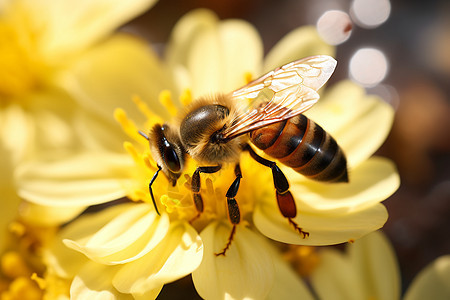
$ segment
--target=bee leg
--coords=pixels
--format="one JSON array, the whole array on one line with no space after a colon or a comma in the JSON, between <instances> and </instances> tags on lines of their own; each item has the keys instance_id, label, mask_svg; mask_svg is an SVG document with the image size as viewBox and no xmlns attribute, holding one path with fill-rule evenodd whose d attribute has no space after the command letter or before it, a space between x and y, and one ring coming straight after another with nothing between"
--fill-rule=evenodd
<instances>
[{"instance_id":1,"label":"bee leg","mask_svg":"<svg viewBox=\"0 0 450 300\"><path fill-rule=\"evenodd\" d=\"M216 257L221 255L225 256L226 252L230 247L234 237L236 230L236 225L240 223L240 212L238 204L235 198L236 194L237 194L242 176L240 166L239 164L236 164L235 171L236 178L235 179L229 188L226 194L229 219L233 225L232 230L229 236L228 241L226 245L222 251L218 253L215 253Z\"/></svg>"},{"instance_id":2,"label":"bee leg","mask_svg":"<svg viewBox=\"0 0 450 300\"><path fill-rule=\"evenodd\" d=\"M292 219L296 217L297 213L295 201L292 195L289 190L289 184L284 174L275 162L266 159L260 156L252 149L250 145L246 145L244 149L248 151L253 159L263 165L271 168L273 177L274 184L276 191L277 204L283 216L288 219L289 223L293 226L295 230L301 234L305 238L309 236L309 232L305 231Z\"/></svg>"},{"instance_id":3,"label":"bee leg","mask_svg":"<svg viewBox=\"0 0 450 300\"><path fill-rule=\"evenodd\" d=\"M193 200L196 207L196 209L198 213L194 218L190 220L191 223L196 220L200 216L204 209L203 202L200 192L201 183L200 178L200 173L207 173L209 174L217 172L221 169L221 165L216 165L218 166L211 166L197 167L192 176L191 187L191 189L193 193Z\"/></svg>"},{"instance_id":4,"label":"bee leg","mask_svg":"<svg viewBox=\"0 0 450 300\"><path fill-rule=\"evenodd\" d=\"M160 170L161 170L161 168L158 164L158 169L155 173L150 181L149 186L149 190L153 204L157 214L160 215L160 213L157 207L155 199L153 194L152 185L156 179Z\"/></svg>"}]
</instances>

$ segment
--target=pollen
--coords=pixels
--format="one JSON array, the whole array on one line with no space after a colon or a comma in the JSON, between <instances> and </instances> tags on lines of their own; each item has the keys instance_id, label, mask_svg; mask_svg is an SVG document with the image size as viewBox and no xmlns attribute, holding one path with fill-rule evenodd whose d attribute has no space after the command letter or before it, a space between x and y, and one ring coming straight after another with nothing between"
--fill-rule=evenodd
<instances>
[{"instance_id":1,"label":"pollen","mask_svg":"<svg viewBox=\"0 0 450 300\"><path fill-rule=\"evenodd\" d=\"M172 96L170 91L168 90L164 90L160 92L159 96L159 100L161 104L163 104L171 116L176 116L178 111L172 100Z\"/></svg>"}]
</instances>

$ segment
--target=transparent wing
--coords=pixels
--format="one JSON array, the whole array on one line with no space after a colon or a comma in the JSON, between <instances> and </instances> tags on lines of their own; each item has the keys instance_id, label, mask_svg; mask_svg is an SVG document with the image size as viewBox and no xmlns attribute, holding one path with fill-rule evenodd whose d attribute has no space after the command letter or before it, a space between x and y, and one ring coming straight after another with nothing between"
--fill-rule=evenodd
<instances>
[{"instance_id":1,"label":"transparent wing","mask_svg":"<svg viewBox=\"0 0 450 300\"><path fill-rule=\"evenodd\" d=\"M235 91L230 95L238 106L237 108L240 113L231 126L225 129L222 133L223 138L229 139L258 128L293 117L305 111L315 104L319 98L317 91L321 87L328 81L336 66L336 60L330 56L322 55L306 58L292 62L276 69L251 82L245 86Z\"/></svg>"}]
</instances>

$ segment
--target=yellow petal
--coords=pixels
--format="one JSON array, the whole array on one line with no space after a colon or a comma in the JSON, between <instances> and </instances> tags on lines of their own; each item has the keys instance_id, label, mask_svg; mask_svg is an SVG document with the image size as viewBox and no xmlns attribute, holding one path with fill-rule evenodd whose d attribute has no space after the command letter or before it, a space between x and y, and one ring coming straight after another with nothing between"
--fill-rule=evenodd
<instances>
[{"instance_id":1,"label":"yellow petal","mask_svg":"<svg viewBox=\"0 0 450 300\"><path fill-rule=\"evenodd\" d=\"M95 299L122 300L128 299L130 300L135 299L130 295L120 293L112 286L111 282L117 268L94 263L95 262L87 262L73 280L70 290L71 299Z\"/></svg>"},{"instance_id":2,"label":"yellow petal","mask_svg":"<svg viewBox=\"0 0 450 300\"><path fill-rule=\"evenodd\" d=\"M183 277L189 274L198 267L202 259L203 253L203 247L202 242L196 231L187 222L175 222L170 225L169 231L166 236L155 248L139 259L119 267L119 270L113 279L113 286L123 293L130 293L138 295L143 295L150 291L160 288L163 284L171 282Z\"/></svg>"},{"instance_id":3,"label":"yellow petal","mask_svg":"<svg viewBox=\"0 0 450 300\"><path fill-rule=\"evenodd\" d=\"M395 300L400 298L400 274L394 250L387 238L380 232L374 232L347 246L350 263L354 268L357 275L362 278L362 288L366 291L367 295L366 299L371 298L378 299Z\"/></svg>"},{"instance_id":4,"label":"yellow petal","mask_svg":"<svg viewBox=\"0 0 450 300\"><path fill-rule=\"evenodd\" d=\"M409 300L432 299L439 300L450 299L450 255L446 255L438 258L422 270L416 277L411 284L406 293L404 299Z\"/></svg>"},{"instance_id":5,"label":"yellow petal","mask_svg":"<svg viewBox=\"0 0 450 300\"><path fill-rule=\"evenodd\" d=\"M31 202L46 206L87 206L102 203L120 198L126 195L125 186L129 183L131 176L130 171L133 167L133 163L128 155L122 155L106 153L84 153L62 160L44 160L31 162L18 169L16 175L16 180L19 187L19 195L23 198Z\"/></svg>"},{"instance_id":6,"label":"yellow petal","mask_svg":"<svg viewBox=\"0 0 450 300\"><path fill-rule=\"evenodd\" d=\"M19 210L20 216L24 220L29 223L41 226L57 226L67 222L73 219L80 214L87 208L86 206L62 207L44 206L25 201L21 205Z\"/></svg>"},{"instance_id":7,"label":"yellow petal","mask_svg":"<svg viewBox=\"0 0 450 300\"><path fill-rule=\"evenodd\" d=\"M333 56L334 54L334 47L324 42L317 32L314 26L303 26L292 31L288 34L274 46L266 56L264 66L264 71L266 72L290 62L309 56L323 54Z\"/></svg>"},{"instance_id":8,"label":"yellow petal","mask_svg":"<svg viewBox=\"0 0 450 300\"><path fill-rule=\"evenodd\" d=\"M388 215L386 209L383 205L378 204L360 211L342 214L337 214L333 211L329 212L323 211L312 213L304 213L299 210L294 220L304 231L309 232L310 236L305 238L300 234L289 224L288 219L283 217L275 203L269 203L259 202L255 210L253 217L255 225L260 232L270 238L284 243L304 245L329 245L347 242L351 240L355 240L365 235L382 227L386 221Z\"/></svg>"},{"instance_id":9,"label":"yellow petal","mask_svg":"<svg viewBox=\"0 0 450 300\"><path fill-rule=\"evenodd\" d=\"M364 289L363 281L360 274L354 271L354 267L350 262L347 256L340 252L333 249L323 249L320 253L320 263L311 276L311 282L314 290L322 300L351 300L370 299Z\"/></svg>"},{"instance_id":10,"label":"yellow petal","mask_svg":"<svg viewBox=\"0 0 450 300\"><path fill-rule=\"evenodd\" d=\"M379 98L374 96L366 95L363 88L349 81L342 81L326 91L323 97L306 115L316 122L332 135L343 149L347 157L348 166L352 167L355 166L371 156L381 145L385 140L391 128L393 120L394 114L393 108L388 104Z\"/></svg>"},{"instance_id":11,"label":"yellow petal","mask_svg":"<svg viewBox=\"0 0 450 300\"><path fill-rule=\"evenodd\" d=\"M176 24L172 31L169 44L168 44L165 57L170 67L174 67L177 65L187 65L192 40L204 30L206 29L215 27L218 20L217 16L212 11L205 9L196 9L183 16Z\"/></svg>"},{"instance_id":12,"label":"yellow petal","mask_svg":"<svg viewBox=\"0 0 450 300\"><path fill-rule=\"evenodd\" d=\"M64 227L52 241L45 253L45 260L50 269L63 278L72 278L77 274L79 270L88 260L85 255L66 246L63 242L64 239L76 240L80 242L88 240L101 228L120 215L124 212L134 207L136 204L132 203L128 203L110 207L94 214L84 214L76 220Z\"/></svg>"},{"instance_id":13,"label":"yellow petal","mask_svg":"<svg viewBox=\"0 0 450 300\"><path fill-rule=\"evenodd\" d=\"M400 299L400 278L399 271L394 252L388 240L379 232L374 232L351 244L347 245L347 254L333 250L327 249L320 251L320 264L311 277L312 284L321 299L380 299L393 300Z\"/></svg>"},{"instance_id":14,"label":"yellow petal","mask_svg":"<svg viewBox=\"0 0 450 300\"><path fill-rule=\"evenodd\" d=\"M122 213L100 228L98 228L93 236L88 239L84 238L79 241L67 240L64 241L66 245L84 254L91 259L99 263L106 264L123 264L137 259L146 254L159 244L166 234L169 228L169 221L167 215L157 216L150 204L135 204L122 212Z\"/></svg>"},{"instance_id":15,"label":"yellow petal","mask_svg":"<svg viewBox=\"0 0 450 300\"><path fill-rule=\"evenodd\" d=\"M112 1L107 0L95 1L82 0L75 3L69 0L55 1L48 0L38 2L34 1L29 4L28 10L33 13L32 17L37 26L45 24L44 30L41 30L42 37L40 41L43 53L50 59L62 59L65 55L74 53L94 44L109 35L115 30L138 15L143 13L157 1L152 0Z\"/></svg>"},{"instance_id":16,"label":"yellow petal","mask_svg":"<svg viewBox=\"0 0 450 300\"><path fill-rule=\"evenodd\" d=\"M59 79L59 83L81 104L87 109L91 110L109 120L113 120L113 111L119 106L126 111L130 118L141 124L145 119L132 100L133 96L137 95L142 99L147 102L154 112L162 116L168 116L166 111L158 101L158 96L161 90L170 89L172 85L166 70L161 65L157 56L145 42L131 36L123 34L118 34L81 56L74 65Z\"/></svg>"},{"instance_id":17,"label":"yellow petal","mask_svg":"<svg viewBox=\"0 0 450 300\"><path fill-rule=\"evenodd\" d=\"M313 300L314 298L307 286L303 281L299 275L292 268L282 256L276 250L273 246L266 248L271 248L271 252L273 259L275 271L275 278L273 286L267 298L269 300L284 300L298 299L307 300Z\"/></svg>"},{"instance_id":18,"label":"yellow petal","mask_svg":"<svg viewBox=\"0 0 450 300\"><path fill-rule=\"evenodd\" d=\"M22 160L29 149L30 145L30 141L34 139L35 126L29 115L19 106L19 105L12 104L6 105L0 109L0 130L1 152L8 150L8 157L2 164L2 170L9 164L13 166ZM7 180L10 180L10 175L6 175L3 170L1 177L8 176Z\"/></svg>"},{"instance_id":19,"label":"yellow petal","mask_svg":"<svg viewBox=\"0 0 450 300\"><path fill-rule=\"evenodd\" d=\"M205 228L201 234L205 249L203 261L197 270L192 273L193 280L197 291L203 299L264 299L268 294L272 286L274 279L274 269L271 257L266 250L266 242L260 236L243 226L238 226L230 247L224 256L216 256L215 253L221 252L227 243L231 230L231 225L224 223L212 223Z\"/></svg>"},{"instance_id":20,"label":"yellow petal","mask_svg":"<svg viewBox=\"0 0 450 300\"><path fill-rule=\"evenodd\" d=\"M336 184L322 183L310 180L302 180L294 181L293 178L299 178L291 176L291 192L299 204L299 209L305 212L310 212L326 210L331 212L333 210L337 213L350 212L364 209L382 201L386 199L394 193L399 186L400 182L399 176L394 165L390 160L380 157L373 157L360 164L349 172L349 183L340 183Z\"/></svg>"},{"instance_id":21,"label":"yellow petal","mask_svg":"<svg viewBox=\"0 0 450 300\"><path fill-rule=\"evenodd\" d=\"M218 23L216 26L206 28L196 35L191 44L188 59L187 66L192 78L192 89L195 96L201 96L219 92L229 92L245 84L245 73L250 72L260 76L258 67L260 64L262 56L262 47L260 39L255 29L249 24L243 21L233 20Z\"/></svg>"}]
</instances>

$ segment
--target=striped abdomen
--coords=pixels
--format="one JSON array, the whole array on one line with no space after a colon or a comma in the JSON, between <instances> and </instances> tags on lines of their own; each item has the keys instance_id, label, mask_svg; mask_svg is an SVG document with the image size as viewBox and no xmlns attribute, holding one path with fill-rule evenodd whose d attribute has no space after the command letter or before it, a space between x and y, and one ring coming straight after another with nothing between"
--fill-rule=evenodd
<instances>
[{"instance_id":1,"label":"striped abdomen","mask_svg":"<svg viewBox=\"0 0 450 300\"><path fill-rule=\"evenodd\" d=\"M250 139L255 146L262 150L268 155L279 160L282 163L292 168L299 173L311 179L320 181L341 182L348 182L346 158L343 152L332 136L315 123L303 115L299 115L290 119L263 127L255 130L250 133Z\"/></svg>"}]
</instances>

